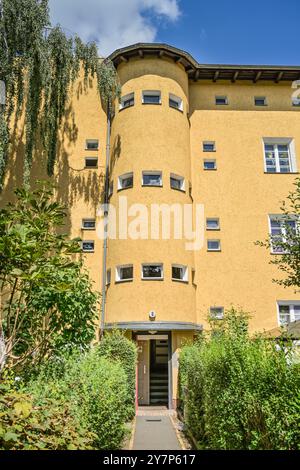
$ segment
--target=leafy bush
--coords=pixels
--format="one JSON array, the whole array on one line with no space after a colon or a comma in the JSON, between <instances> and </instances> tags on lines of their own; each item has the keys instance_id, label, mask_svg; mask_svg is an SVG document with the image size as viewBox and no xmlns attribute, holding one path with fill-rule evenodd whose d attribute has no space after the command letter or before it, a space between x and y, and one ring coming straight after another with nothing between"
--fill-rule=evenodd
<instances>
[{"instance_id":1,"label":"leafy bush","mask_svg":"<svg viewBox=\"0 0 300 470\"><path fill-rule=\"evenodd\" d=\"M233 309L226 312L224 321L212 324L212 335L200 338L195 344L184 347L180 357L181 395L183 399L185 420L188 427L198 442L200 448L221 449L300 449L300 416L299 412L300 396L300 366L289 362L289 349L286 343L280 347L273 342L260 337L250 338L247 331L248 324L246 315Z\"/></svg>"},{"instance_id":2,"label":"leafy bush","mask_svg":"<svg viewBox=\"0 0 300 470\"><path fill-rule=\"evenodd\" d=\"M112 332L106 333L97 348L100 355L112 361L116 361L121 363L127 376L128 389L128 393L126 401L127 410L129 418L133 416L135 411L134 402L135 398L136 378L136 372L137 352L135 344L131 340L127 339L123 333L118 330L113 330Z\"/></svg>"}]
</instances>

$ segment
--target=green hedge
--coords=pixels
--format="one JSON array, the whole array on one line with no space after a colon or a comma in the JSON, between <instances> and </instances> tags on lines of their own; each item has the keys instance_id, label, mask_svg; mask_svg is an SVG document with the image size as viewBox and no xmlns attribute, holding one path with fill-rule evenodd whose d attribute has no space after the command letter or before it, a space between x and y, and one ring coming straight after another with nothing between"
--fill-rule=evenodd
<instances>
[{"instance_id":1,"label":"green hedge","mask_svg":"<svg viewBox=\"0 0 300 470\"><path fill-rule=\"evenodd\" d=\"M245 315L233 309L225 313L225 320L214 324L212 334L208 337L203 336L194 344L183 347L180 357L180 395L183 401L184 417L188 428L198 442L199 448L220 449L300 449L300 369L298 365L291 362L287 347L278 348L274 342L260 337L250 338L247 332L247 319Z\"/></svg>"}]
</instances>

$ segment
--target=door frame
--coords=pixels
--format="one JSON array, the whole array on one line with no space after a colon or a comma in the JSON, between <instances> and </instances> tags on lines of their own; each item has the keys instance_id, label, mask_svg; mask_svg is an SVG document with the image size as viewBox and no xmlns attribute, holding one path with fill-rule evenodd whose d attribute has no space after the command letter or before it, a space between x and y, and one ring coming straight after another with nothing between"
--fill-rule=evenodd
<instances>
[{"instance_id":1,"label":"door frame","mask_svg":"<svg viewBox=\"0 0 300 470\"><path fill-rule=\"evenodd\" d=\"M158 331L157 333L150 335L148 329L144 331L132 331L132 339L136 342L138 336L142 342L141 336L145 336L145 340L149 340L154 339L163 335L168 337L168 409L173 409L173 391L172 368L172 331ZM149 365L149 371L150 369L150 363Z\"/></svg>"}]
</instances>

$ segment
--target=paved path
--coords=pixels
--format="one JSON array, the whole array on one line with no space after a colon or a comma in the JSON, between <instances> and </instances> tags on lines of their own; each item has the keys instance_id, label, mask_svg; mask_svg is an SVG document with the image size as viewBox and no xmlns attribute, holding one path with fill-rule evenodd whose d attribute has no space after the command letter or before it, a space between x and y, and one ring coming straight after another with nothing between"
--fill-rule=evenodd
<instances>
[{"instance_id":1,"label":"paved path","mask_svg":"<svg viewBox=\"0 0 300 470\"><path fill-rule=\"evenodd\" d=\"M177 437L175 429L170 417L171 413L164 413L154 410L151 412L144 413L143 411L137 413L136 420L136 425L133 443L133 450L179 450L183 449Z\"/></svg>"}]
</instances>

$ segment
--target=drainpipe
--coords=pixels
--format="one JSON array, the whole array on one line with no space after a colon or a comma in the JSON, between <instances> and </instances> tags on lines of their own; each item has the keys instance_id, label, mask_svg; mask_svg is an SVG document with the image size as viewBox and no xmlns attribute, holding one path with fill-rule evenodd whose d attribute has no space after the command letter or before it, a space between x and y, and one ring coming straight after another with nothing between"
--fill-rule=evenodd
<instances>
[{"instance_id":1,"label":"drainpipe","mask_svg":"<svg viewBox=\"0 0 300 470\"><path fill-rule=\"evenodd\" d=\"M105 174L104 197L104 231L103 250L102 273L102 295L101 308L100 331L100 338L102 338L104 331L105 316L106 296L106 281L107 259L107 235L108 213L108 204L109 196L108 198L109 186L109 173L110 151L110 144L111 122L110 104L110 100L108 100L107 107L107 125L106 148L106 153Z\"/></svg>"}]
</instances>

